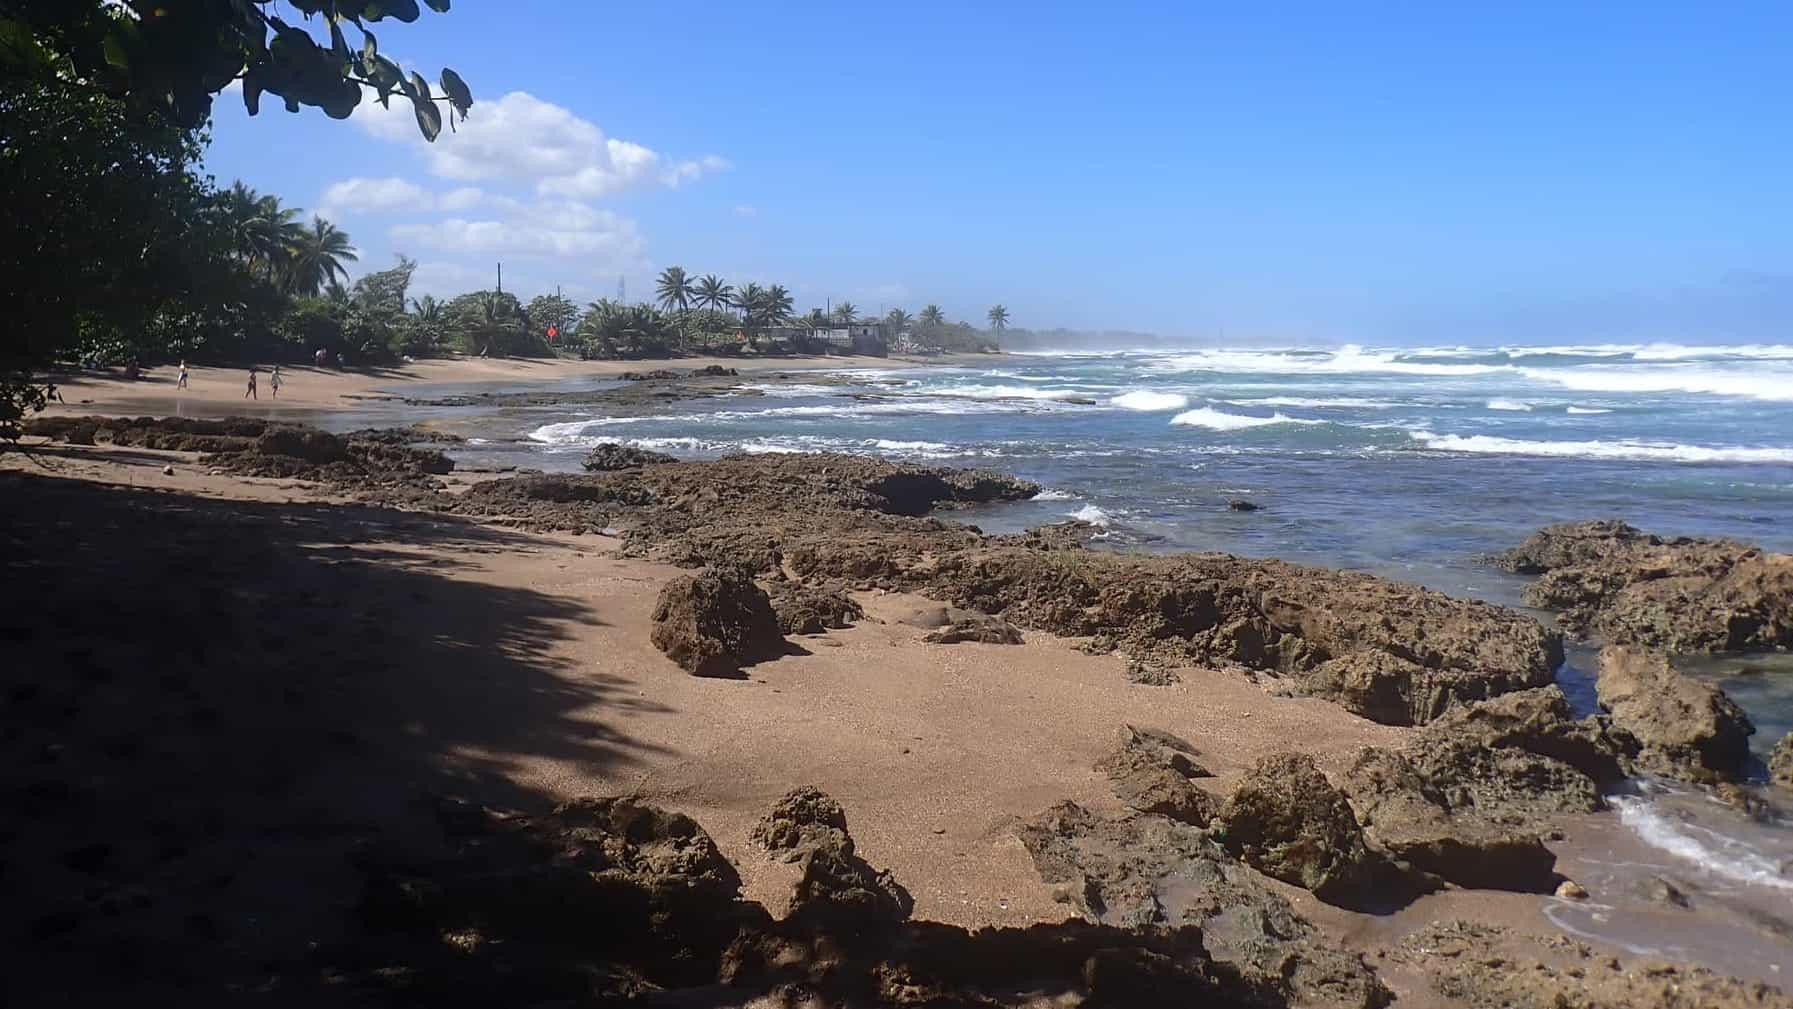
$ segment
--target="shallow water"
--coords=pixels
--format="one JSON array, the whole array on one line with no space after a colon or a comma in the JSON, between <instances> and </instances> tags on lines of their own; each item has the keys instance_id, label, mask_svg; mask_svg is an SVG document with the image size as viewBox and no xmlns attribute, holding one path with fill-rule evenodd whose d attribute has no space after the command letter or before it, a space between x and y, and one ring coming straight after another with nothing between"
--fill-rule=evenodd
<instances>
[{"instance_id":1,"label":"shallow water","mask_svg":"<svg viewBox=\"0 0 1793 1009\"><path fill-rule=\"evenodd\" d=\"M988 466L1037 480L1049 489L1036 500L963 514L988 531L1010 531L1074 516L1103 526L1105 543L1116 549L1217 550L1360 570L1515 606L1526 580L1480 565L1478 556L1509 547L1549 522L1615 516L1660 533L1732 537L1793 551L1793 347L1600 346L1577 347L1334 349L1203 348L1177 352L1036 355L1005 358L990 367L843 372L846 384L759 384L750 395L680 402L655 416L607 416L587 410L547 408L482 421L466 461L571 471L589 445L610 440L693 458L734 452L849 451L955 465ZM1564 929L1716 965L1755 962L1793 967L1793 935L1779 933L1771 908L1793 905L1793 830L1786 822L1752 823L1697 796L1657 789L1621 801L1622 815L1602 820L1606 839L1575 856L1596 904L1547 909ZM1793 727L1793 656L1691 663L1688 670L1726 689L1755 719L1758 756ZM1698 891L1699 915L1631 899L1652 874L1672 873ZM1560 680L1577 709L1593 710L1593 653L1572 647ZM1248 513L1227 508L1236 498L1262 506Z\"/></svg>"}]
</instances>

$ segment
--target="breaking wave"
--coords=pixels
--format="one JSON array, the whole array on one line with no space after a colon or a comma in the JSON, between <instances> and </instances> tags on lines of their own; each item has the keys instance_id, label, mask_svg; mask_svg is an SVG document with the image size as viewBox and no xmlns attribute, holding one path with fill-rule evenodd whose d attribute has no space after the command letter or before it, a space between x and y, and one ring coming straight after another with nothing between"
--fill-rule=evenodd
<instances>
[{"instance_id":1,"label":"breaking wave","mask_svg":"<svg viewBox=\"0 0 1793 1009\"><path fill-rule=\"evenodd\" d=\"M1202 427L1219 431L1229 431L1282 424L1313 425L1325 423L1321 421L1292 418L1277 412L1268 418L1227 414L1205 406L1176 415L1169 422L1173 425Z\"/></svg>"}]
</instances>

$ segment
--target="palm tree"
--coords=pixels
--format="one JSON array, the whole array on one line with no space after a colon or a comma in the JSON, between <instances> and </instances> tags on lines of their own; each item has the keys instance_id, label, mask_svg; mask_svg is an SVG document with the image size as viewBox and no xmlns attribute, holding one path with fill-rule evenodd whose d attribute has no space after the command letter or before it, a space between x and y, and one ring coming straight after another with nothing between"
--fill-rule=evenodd
<instances>
[{"instance_id":1,"label":"palm tree","mask_svg":"<svg viewBox=\"0 0 1793 1009\"><path fill-rule=\"evenodd\" d=\"M909 328L913 322L913 318L904 310L900 308L893 308L887 314L885 321L893 336L901 333Z\"/></svg>"},{"instance_id":2,"label":"palm tree","mask_svg":"<svg viewBox=\"0 0 1793 1009\"><path fill-rule=\"evenodd\" d=\"M814 308L799 320L803 325L813 330L830 328L831 323L830 317L821 308Z\"/></svg>"},{"instance_id":3,"label":"palm tree","mask_svg":"<svg viewBox=\"0 0 1793 1009\"><path fill-rule=\"evenodd\" d=\"M441 321L442 305L433 296L425 294L421 299L413 299L412 304L413 311L419 322L428 323L435 323Z\"/></svg>"},{"instance_id":4,"label":"palm tree","mask_svg":"<svg viewBox=\"0 0 1793 1009\"><path fill-rule=\"evenodd\" d=\"M249 267L271 283L285 267L304 230L297 220L298 209L281 207L278 196L260 194L239 180L223 195L223 209L234 250Z\"/></svg>"},{"instance_id":5,"label":"palm tree","mask_svg":"<svg viewBox=\"0 0 1793 1009\"><path fill-rule=\"evenodd\" d=\"M992 327L999 337L1007 326L1010 318L1009 313L1005 306L998 304L988 310L987 317Z\"/></svg>"},{"instance_id":6,"label":"palm tree","mask_svg":"<svg viewBox=\"0 0 1793 1009\"><path fill-rule=\"evenodd\" d=\"M944 312L938 305L930 304L922 309L919 315L919 320L922 325L930 329L937 329L944 325Z\"/></svg>"},{"instance_id":7,"label":"palm tree","mask_svg":"<svg viewBox=\"0 0 1793 1009\"><path fill-rule=\"evenodd\" d=\"M656 283L656 292L657 302L663 310L670 312L675 309L682 311L688 308L695 293L694 286L682 267L673 266L665 269L659 274Z\"/></svg>"},{"instance_id":8,"label":"palm tree","mask_svg":"<svg viewBox=\"0 0 1793 1009\"><path fill-rule=\"evenodd\" d=\"M331 223L319 217L314 217L312 228L299 231L299 238L291 250L287 271L288 289L315 297L330 281L347 278L344 262L356 262L358 258L349 236Z\"/></svg>"},{"instance_id":9,"label":"palm tree","mask_svg":"<svg viewBox=\"0 0 1793 1009\"><path fill-rule=\"evenodd\" d=\"M772 285L765 293L764 309L766 322L770 325L782 325L790 320L794 307L794 302L788 290L782 285Z\"/></svg>"},{"instance_id":10,"label":"palm tree","mask_svg":"<svg viewBox=\"0 0 1793 1009\"><path fill-rule=\"evenodd\" d=\"M712 311L719 311L733 304L734 289L713 274L706 275L697 282L695 293L695 299L698 304Z\"/></svg>"},{"instance_id":11,"label":"palm tree","mask_svg":"<svg viewBox=\"0 0 1793 1009\"><path fill-rule=\"evenodd\" d=\"M857 319L857 308L850 302L844 302L834 308L834 314L839 322L845 325L852 325Z\"/></svg>"}]
</instances>

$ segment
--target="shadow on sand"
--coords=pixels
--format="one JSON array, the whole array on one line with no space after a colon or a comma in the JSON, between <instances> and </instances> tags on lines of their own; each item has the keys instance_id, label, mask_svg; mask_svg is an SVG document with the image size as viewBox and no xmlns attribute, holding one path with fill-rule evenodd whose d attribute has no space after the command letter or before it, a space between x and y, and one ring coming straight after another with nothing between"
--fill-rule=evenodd
<instances>
[{"instance_id":1,"label":"shadow on sand","mask_svg":"<svg viewBox=\"0 0 1793 1009\"><path fill-rule=\"evenodd\" d=\"M447 577L476 553L540 549L537 541L466 523L356 506L230 502L10 473L0 477L7 522L0 534L0 812L0 879L8 892L1 915L8 945L31 951L4 983L20 1003L256 988L282 972L281 959L331 937L360 884L346 856L370 838L436 838L442 799L466 796L490 806L539 811L553 800L516 781L526 761L542 759L595 775L629 764L643 748L610 725L609 712L659 708L619 691L602 675L571 676L552 646L599 616L574 600Z\"/></svg>"}]
</instances>

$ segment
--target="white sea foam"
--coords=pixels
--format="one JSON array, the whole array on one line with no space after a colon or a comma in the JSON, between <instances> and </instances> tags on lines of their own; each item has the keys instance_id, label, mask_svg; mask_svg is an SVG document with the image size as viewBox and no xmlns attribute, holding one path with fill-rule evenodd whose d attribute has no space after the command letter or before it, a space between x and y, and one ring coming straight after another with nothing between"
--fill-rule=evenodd
<instances>
[{"instance_id":1,"label":"white sea foam","mask_svg":"<svg viewBox=\"0 0 1793 1009\"><path fill-rule=\"evenodd\" d=\"M1222 431L1239 430L1281 424L1314 425L1323 421L1296 419L1277 413L1269 417L1244 416L1224 413L1208 407L1202 407L1178 414L1169 421L1172 425L1201 427Z\"/></svg>"},{"instance_id":2,"label":"white sea foam","mask_svg":"<svg viewBox=\"0 0 1793 1009\"><path fill-rule=\"evenodd\" d=\"M1793 359L1793 345L1775 344L1721 345L1686 345L1657 343L1639 347L1631 354L1635 360L1654 360L1669 361L1693 358L1734 358L1780 360Z\"/></svg>"},{"instance_id":3,"label":"white sea foam","mask_svg":"<svg viewBox=\"0 0 1793 1009\"><path fill-rule=\"evenodd\" d=\"M1643 366L1590 365L1576 368L1520 368L1520 375L1533 381L1551 383L1574 391L1610 393L1691 393L1750 398L1771 401L1793 401L1793 371L1782 368L1739 365L1729 368L1670 365Z\"/></svg>"},{"instance_id":4,"label":"white sea foam","mask_svg":"<svg viewBox=\"0 0 1793 1009\"><path fill-rule=\"evenodd\" d=\"M1086 505L1076 511L1068 513L1069 518L1083 521L1099 527L1107 528L1112 520L1111 515L1095 505Z\"/></svg>"},{"instance_id":5,"label":"white sea foam","mask_svg":"<svg viewBox=\"0 0 1793 1009\"><path fill-rule=\"evenodd\" d=\"M1010 399L1059 401L1089 398L1087 394L1071 389L1054 389L1025 386L991 385L974 384L961 386L930 389L926 395L985 400L1001 400Z\"/></svg>"},{"instance_id":6,"label":"white sea foam","mask_svg":"<svg viewBox=\"0 0 1793 1009\"><path fill-rule=\"evenodd\" d=\"M1046 488L1039 492L1032 500L1039 501L1051 501L1076 500L1076 496L1064 491L1051 488Z\"/></svg>"},{"instance_id":7,"label":"white sea foam","mask_svg":"<svg viewBox=\"0 0 1793 1009\"><path fill-rule=\"evenodd\" d=\"M1251 399L1230 399L1223 401L1232 405L1310 408L1344 408L1387 409L1405 405L1393 401L1356 397L1315 398L1284 396L1273 396Z\"/></svg>"},{"instance_id":8,"label":"white sea foam","mask_svg":"<svg viewBox=\"0 0 1793 1009\"><path fill-rule=\"evenodd\" d=\"M1631 441L1545 441L1514 439L1484 435L1439 434L1421 429L1408 432L1429 449L1463 453L1698 463L1707 462L1770 463L1793 463L1793 448L1715 447Z\"/></svg>"},{"instance_id":9,"label":"white sea foam","mask_svg":"<svg viewBox=\"0 0 1793 1009\"><path fill-rule=\"evenodd\" d=\"M1611 409L1603 408L1590 408L1571 405L1566 408L1566 413L1573 415L1592 415L1605 414L1613 412Z\"/></svg>"},{"instance_id":10,"label":"white sea foam","mask_svg":"<svg viewBox=\"0 0 1793 1009\"><path fill-rule=\"evenodd\" d=\"M1186 395L1146 390L1138 390L1117 396L1110 400L1111 405L1125 409L1146 412L1184 409L1189 403Z\"/></svg>"},{"instance_id":11,"label":"white sea foam","mask_svg":"<svg viewBox=\"0 0 1793 1009\"><path fill-rule=\"evenodd\" d=\"M1335 350L1325 351L1294 349L1272 350L1208 349L1162 357L1149 363L1156 368L1178 371L1211 371L1231 373L1328 374L1381 373L1438 376L1464 376L1486 374L1514 370L1508 365L1461 363L1435 363L1402 359L1407 352L1397 350L1367 351L1358 345L1346 345Z\"/></svg>"},{"instance_id":12,"label":"white sea foam","mask_svg":"<svg viewBox=\"0 0 1793 1009\"><path fill-rule=\"evenodd\" d=\"M1708 871L1736 882L1793 891L1793 880L1782 874L1780 861L1745 841L1660 812L1647 799L1631 796L1617 796L1610 799L1619 812L1621 822L1647 844L1702 867Z\"/></svg>"},{"instance_id":13,"label":"white sea foam","mask_svg":"<svg viewBox=\"0 0 1793 1009\"><path fill-rule=\"evenodd\" d=\"M1490 410L1517 412L1529 412L1533 409L1531 404L1521 401L1504 398L1495 398L1487 401L1486 408Z\"/></svg>"}]
</instances>

